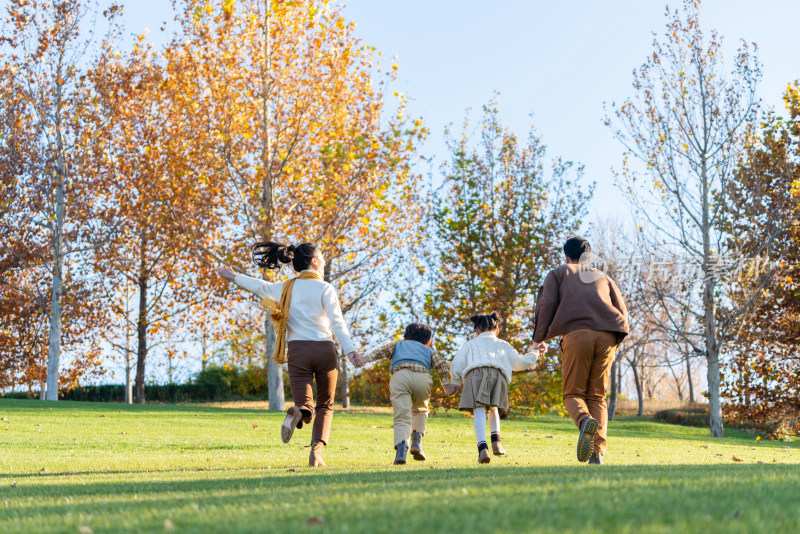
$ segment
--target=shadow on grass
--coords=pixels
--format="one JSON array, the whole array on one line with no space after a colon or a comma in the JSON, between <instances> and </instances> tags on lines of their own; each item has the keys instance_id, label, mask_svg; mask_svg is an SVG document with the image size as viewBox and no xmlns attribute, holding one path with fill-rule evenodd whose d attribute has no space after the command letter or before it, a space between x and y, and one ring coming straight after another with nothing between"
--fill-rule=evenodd
<instances>
[{"instance_id":1,"label":"shadow on grass","mask_svg":"<svg viewBox=\"0 0 800 534\"><path fill-rule=\"evenodd\" d=\"M325 522L325 531L376 532L416 531L427 532L439 528L454 532L473 532L491 526L491 531L566 531L584 524L633 531L699 531L710 526L714 532L727 523L751 531L754 526L784 528L796 520L800 490L800 469L772 465L653 466L572 466L458 468L421 470L396 469L348 473L303 469L245 477L187 480L149 480L137 482L64 483L0 488L0 497L19 511L21 516L38 517L45 523L82 511L98 519L126 514L141 529L157 528L152 518L170 517L180 529L214 531L254 530L260 525L289 532L310 528L305 521L312 516ZM197 513L201 510L213 510L213 514ZM70 504L61 502L69 495Z\"/></svg>"}]
</instances>

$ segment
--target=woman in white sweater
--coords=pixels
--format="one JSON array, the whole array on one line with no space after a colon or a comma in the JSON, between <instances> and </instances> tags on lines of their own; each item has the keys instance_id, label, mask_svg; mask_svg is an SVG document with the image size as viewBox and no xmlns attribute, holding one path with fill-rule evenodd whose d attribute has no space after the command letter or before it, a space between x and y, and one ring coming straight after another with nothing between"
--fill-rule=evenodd
<instances>
[{"instance_id":1,"label":"woman in white sweater","mask_svg":"<svg viewBox=\"0 0 800 534\"><path fill-rule=\"evenodd\" d=\"M504 455L505 451L500 442L500 410L504 413L508 411L508 385L512 378L512 372L527 369L534 364L543 351L544 346L540 343L535 346L536 351L522 356L508 343L498 338L499 326L498 314L494 312L488 315L474 315L471 319L476 337L466 342L459 350L451 362L452 383L457 386L462 381L463 386L459 409L472 413L480 463L487 463L491 461L486 440L486 418L488 409L492 449L495 455Z\"/></svg>"},{"instance_id":2,"label":"woman in white sweater","mask_svg":"<svg viewBox=\"0 0 800 534\"><path fill-rule=\"evenodd\" d=\"M271 242L260 242L253 247L254 262L259 268L280 269L283 264L291 263L298 276L286 282L273 283L236 273L226 267L219 270L218 274L233 281L240 287L262 298L269 308L277 305L277 311L272 316L277 335L274 359L280 363L288 362L288 371L294 406L290 407L281 429L282 441L289 442L295 429L309 423L315 415L311 439L310 466L324 466L321 449L328 443L333 413L333 404L338 372L337 360L338 352L333 340L334 334L346 355L352 360L358 356L342 314L338 296L333 286L323 280L325 261L315 244L304 243L297 246ZM315 405L312 390L312 383L316 381L317 397Z\"/></svg>"}]
</instances>

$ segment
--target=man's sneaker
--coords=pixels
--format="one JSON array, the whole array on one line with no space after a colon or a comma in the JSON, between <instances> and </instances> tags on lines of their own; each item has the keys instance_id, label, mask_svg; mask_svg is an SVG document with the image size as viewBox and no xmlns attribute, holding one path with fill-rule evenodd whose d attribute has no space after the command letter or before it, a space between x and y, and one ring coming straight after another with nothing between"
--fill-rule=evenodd
<instances>
[{"instance_id":1,"label":"man's sneaker","mask_svg":"<svg viewBox=\"0 0 800 534\"><path fill-rule=\"evenodd\" d=\"M395 446L396 452L396 456L394 461L394 465L401 465L406 464L407 458L408 446L405 440Z\"/></svg>"},{"instance_id":2,"label":"man's sneaker","mask_svg":"<svg viewBox=\"0 0 800 534\"><path fill-rule=\"evenodd\" d=\"M281 427L281 438L284 443L289 443L295 429L302 418L302 414L300 408L296 406L291 406L287 411L286 417Z\"/></svg>"},{"instance_id":3,"label":"man's sneaker","mask_svg":"<svg viewBox=\"0 0 800 534\"><path fill-rule=\"evenodd\" d=\"M598 428L598 421L588 415L580 424L580 433L577 445L577 459L581 462L586 462L589 458L592 452L594 444L594 435Z\"/></svg>"},{"instance_id":4,"label":"man's sneaker","mask_svg":"<svg viewBox=\"0 0 800 534\"><path fill-rule=\"evenodd\" d=\"M594 464L601 465L604 463L603 458L603 454L598 452L593 452L590 457L588 461L589 464Z\"/></svg>"},{"instance_id":5,"label":"man's sneaker","mask_svg":"<svg viewBox=\"0 0 800 534\"><path fill-rule=\"evenodd\" d=\"M420 461L426 460L426 457L421 447L421 440L422 436L419 432L413 431L411 435L411 443L409 451L415 460Z\"/></svg>"}]
</instances>

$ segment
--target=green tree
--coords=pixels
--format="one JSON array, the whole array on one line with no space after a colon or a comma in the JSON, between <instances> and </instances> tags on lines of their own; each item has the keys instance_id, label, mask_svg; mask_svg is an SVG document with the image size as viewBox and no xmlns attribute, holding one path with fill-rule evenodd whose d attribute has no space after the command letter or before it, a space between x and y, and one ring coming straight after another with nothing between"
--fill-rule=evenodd
<instances>
[{"instance_id":1,"label":"green tree","mask_svg":"<svg viewBox=\"0 0 800 534\"><path fill-rule=\"evenodd\" d=\"M431 221L433 244L427 248L438 252L431 270L431 288L426 297L427 312L436 328L438 347L450 354L468 331L468 317L476 313L498 312L502 318L500 336L521 348L532 342L533 311L538 290L547 271L561 262L560 243L580 228L594 186L583 188L579 185L583 167L560 159L546 161L545 147L532 127L525 144L501 124L496 100L484 105L479 138L474 144L467 134L470 130L469 120L464 120L462 136L454 137L448 133L449 160L442 167L444 182L434 199Z\"/></svg>"}]
</instances>

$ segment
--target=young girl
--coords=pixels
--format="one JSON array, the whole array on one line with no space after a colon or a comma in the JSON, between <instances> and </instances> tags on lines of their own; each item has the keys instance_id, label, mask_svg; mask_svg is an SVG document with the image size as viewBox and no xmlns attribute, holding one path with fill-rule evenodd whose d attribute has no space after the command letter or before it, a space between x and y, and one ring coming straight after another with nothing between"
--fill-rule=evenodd
<instances>
[{"instance_id":1,"label":"young girl","mask_svg":"<svg viewBox=\"0 0 800 534\"><path fill-rule=\"evenodd\" d=\"M474 426L480 463L489 463L491 459L488 450L486 439L486 416L488 411L493 453L498 456L506 454L500 442L500 410L505 414L508 410L508 384L511 380L511 372L530 368L544 351L544 345L538 344L534 346L537 351L522 356L508 343L497 338L499 327L499 317L494 311L489 315L476 315L471 318L476 336L461 347L451 362L451 373L454 386L463 381L463 386L459 409L474 414Z\"/></svg>"},{"instance_id":2,"label":"young girl","mask_svg":"<svg viewBox=\"0 0 800 534\"><path fill-rule=\"evenodd\" d=\"M286 363L288 354L288 371L293 402L281 428L282 441L289 443L295 429L311 422L312 414L316 415L312 430L309 466L325 466L322 456L322 448L328 443L333 413L333 403L338 371L337 358L338 352L333 341L333 334L351 361L358 356L343 318L337 293L331 285L323 280L325 261L315 244L304 243L297 246L271 242L260 242L253 246L254 264L265 269L280 269L281 265L291 263L298 276L284 283L271 283L236 273L226 267L219 270L217 274L235 282L239 287L277 304L278 311L272 315L277 337L273 358L279 363ZM315 405L312 393L312 382L316 382L317 396Z\"/></svg>"}]
</instances>

